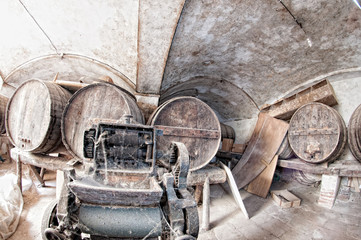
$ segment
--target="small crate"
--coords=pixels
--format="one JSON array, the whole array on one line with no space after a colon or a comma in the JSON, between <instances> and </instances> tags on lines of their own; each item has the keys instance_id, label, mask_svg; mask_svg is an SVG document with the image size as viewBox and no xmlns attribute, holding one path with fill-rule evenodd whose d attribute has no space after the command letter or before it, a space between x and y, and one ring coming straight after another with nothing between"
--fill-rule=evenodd
<instances>
[{"instance_id":1,"label":"small crate","mask_svg":"<svg viewBox=\"0 0 361 240\"><path fill-rule=\"evenodd\" d=\"M284 208L299 207L302 200L290 192L286 189L284 190L271 191L271 195L274 200L280 207Z\"/></svg>"}]
</instances>

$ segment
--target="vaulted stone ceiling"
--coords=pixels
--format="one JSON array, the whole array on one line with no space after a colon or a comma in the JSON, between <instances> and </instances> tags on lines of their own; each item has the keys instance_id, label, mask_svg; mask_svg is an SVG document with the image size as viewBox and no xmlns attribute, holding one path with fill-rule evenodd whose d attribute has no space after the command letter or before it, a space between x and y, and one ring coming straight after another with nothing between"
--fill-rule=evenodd
<instances>
[{"instance_id":1,"label":"vaulted stone ceiling","mask_svg":"<svg viewBox=\"0 0 361 240\"><path fill-rule=\"evenodd\" d=\"M230 119L251 118L263 104L270 103L317 77L324 76L338 72L359 71L361 66L361 10L350 0L286 0L282 1L291 13L277 0L258 1L246 0L239 1L231 0L216 1L208 0L201 1L195 0L190 0L185 3L176 31L168 58L161 89L162 97L166 99L168 95L173 95L177 92L193 88L199 89L197 93L184 91L185 94L196 95L215 108L224 117ZM216 105L215 100L223 103L238 100L247 95L250 99L239 100L237 105ZM223 88L214 88L217 84ZM292 14L301 26L293 19Z\"/></svg>"}]
</instances>

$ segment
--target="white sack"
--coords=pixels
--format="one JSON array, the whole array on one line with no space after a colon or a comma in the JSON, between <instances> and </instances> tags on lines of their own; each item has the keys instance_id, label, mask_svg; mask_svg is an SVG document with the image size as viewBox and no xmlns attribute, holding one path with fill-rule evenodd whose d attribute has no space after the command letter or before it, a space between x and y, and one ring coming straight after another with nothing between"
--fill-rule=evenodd
<instances>
[{"instance_id":1,"label":"white sack","mask_svg":"<svg viewBox=\"0 0 361 240\"><path fill-rule=\"evenodd\" d=\"M6 239L12 235L15 231L18 225L20 217L23 207L23 198L19 188L17 185L17 176L13 174L8 174L0 177L0 240Z\"/></svg>"}]
</instances>

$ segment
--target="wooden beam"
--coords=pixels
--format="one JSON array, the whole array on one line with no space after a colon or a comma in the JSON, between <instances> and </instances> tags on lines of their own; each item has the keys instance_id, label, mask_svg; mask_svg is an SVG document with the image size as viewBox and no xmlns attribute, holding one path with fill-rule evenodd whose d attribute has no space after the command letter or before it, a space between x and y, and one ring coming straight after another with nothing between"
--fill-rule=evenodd
<instances>
[{"instance_id":1,"label":"wooden beam","mask_svg":"<svg viewBox=\"0 0 361 240\"><path fill-rule=\"evenodd\" d=\"M40 183L40 186L43 187L45 186L45 182L38 172L37 171L33 165L29 165L31 170L34 174L37 179Z\"/></svg>"},{"instance_id":2,"label":"wooden beam","mask_svg":"<svg viewBox=\"0 0 361 240\"><path fill-rule=\"evenodd\" d=\"M12 148L14 149L11 149L11 155L12 159L19 159L22 163L44 168L55 171L58 170L63 170L70 167L67 163L69 160L65 158L61 157L54 157L46 155L29 153L30 152L24 152L16 148Z\"/></svg>"},{"instance_id":3,"label":"wooden beam","mask_svg":"<svg viewBox=\"0 0 361 240\"><path fill-rule=\"evenodd\" d=\"M361 165L359 162L350 160L348 161L337 161L331 164L327 168L323 165L306 163L298 159L293 159L289 160L278 160L278 166L282 167L296 170L300 170L304 172L316 174L320 174L335 175L347 177L361 177Z\"/></svg>"},{"instance_id":4,"label":"wooden beam","mask_svg":"<svg viewBox=\"0 0 361 240\"><path fill-rule=\"evenodd\" d=\"M174 136L181 137L200 138L204 138L215 139L219 138L220 134L220 131L215 130L201 129L190 128L180 127L169 126L155 125L156 130L162 130L164 136Z\"/></svg>"},{"instance_id":5,"label":"wooden beam","mask_svg":"<svg viewBox=\"0 0 361 240\"><path fill-rule=\"evenodd\" d=\"M189 172L187 179L187 185L190 186L196 186L203 185L207 177L208 179L209 177L209 183L212 184L224 183L227 180L225 171L221 168L216 166L208 165L207 166L198 170Z\"/></svg>"},{"instance_id":6,"label":"wooden beam","mask_svg":"<svg viewBox=\"0 0 361 240\"><path fill-rule=\"evenodd\" d=\"M233 139L223 138L222 143L222 148L221 148L223 151L230 152L232 151L234 141Z\"/></svg>"},{"instance_id":7,"label":"wooden beam","mask_svg":"<svg viewBox=\"0 0 361 240\"><path fill-rule=\"evenodd\" d=\"M249 219L249 216L242 199L238 189L239 189L236 183L232 173L230 169L225 165L222 163L220 163L220 164L225 171L227 175L227 181L229 185L233 196L238 206L241 210L247 219Z\"/></svg>"},{"instance_id":8,"label":"wooden beam","mask_svg":"<svg viewBox=\"0 0 361 240\"><path fill-rule=\"evenodd\" d=\"M333 106L338 104L334 91L331 85L327 79L322 81L293 95L289 97L281 99L271 105L267 105L261 108L261 111L266 113L273 117L285 120L289 120L292 116L295 111L300 107L310 102L318 102L323 103L330 106Z\"/></svg>"}]
</instances>

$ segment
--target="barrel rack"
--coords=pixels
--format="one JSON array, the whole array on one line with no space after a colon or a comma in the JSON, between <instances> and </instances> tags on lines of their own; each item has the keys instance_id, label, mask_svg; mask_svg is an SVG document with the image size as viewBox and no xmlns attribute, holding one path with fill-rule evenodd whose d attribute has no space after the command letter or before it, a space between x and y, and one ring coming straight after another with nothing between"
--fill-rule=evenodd
<instances>
[{"instance_id":1,"label":"barrel rack","mask_svg":"<svg viewBox=\"0 0 361 240\"><path fill-rule=\"evenodd\" d=\"M17 148L12 148L10 151L12 160L16 161L17 167L16 166L17 174L17 183L20 189L22 189L22 164L28 164L39 182L44 186L44 181L41 175L35 171L34 167L39 167L43 169L53 170L51 171L63 170L70 167L68 158L62 157L55 157L47 155L40 154L36 154L22 151Z\"/></svg>"},{"instance_id":2,"label":"barrel rack","mask_svg":"<svg viewBox=\"0 0 361 240\"><path fill-rule=\"evenodd\" d=\"M278 160L278 166L285 168L302 171L307 173L318 174L322 175L321 186L318 202L319 205L330 209L332 208L337 197L338 193L340 187L341 177L356 178L361 178L361 165L359 161L353 160L339 160L333 163L329 163L317 164L317 165L304 162L299 159L292 159L290 160Z\"/></svg>"},{"instance_id":3,"label":"barrel rack","mask_svg":"<svg viewBox=\"0 0 361 240\"><path fill-rule=\"evenodd\" d=\"M324 175L322 174L331 175L337 175L341 177L361 177L361 165L358 161L354 160L349 160L337 161L330 164L326 163L322 164L317 164L317 165L304 162L297 158L293 159L287 160L278 160L278 166L295 170L300 170L308 173L319 174Z\"/></svg>"}]
</instances>

